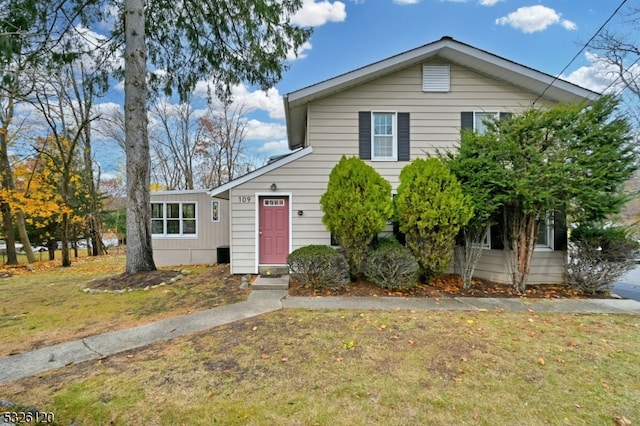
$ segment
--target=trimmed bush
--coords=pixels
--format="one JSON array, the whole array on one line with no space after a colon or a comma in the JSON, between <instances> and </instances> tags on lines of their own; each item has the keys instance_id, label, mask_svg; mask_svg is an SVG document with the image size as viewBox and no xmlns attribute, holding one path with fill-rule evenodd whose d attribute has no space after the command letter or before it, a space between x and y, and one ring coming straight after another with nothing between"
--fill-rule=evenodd
<instances>
[{"instance_id":1,"label":"trimmed bush","mask_svg":"<svg viewBox=\"0 0 640 426\"><path fill-rule=\"evenodd\" d=\"M349 280L349 268L343 255L331 247L323 245L309 245L300 248L292 252L287 259L291 272L291 278L304 285L309 286L314 289L322 287L339 286L346 284Z\"/></svg>"},{"instance_id":2,"label":"trimmed bush","mask_svg":"<svg viewBox=\"0 0 640 426\"><path fill-rule=\"evenodd\" d=\"M391 185L372 167L359 158L354 157L348 158L343 156L330 173L327 189L320 199L320 203L324 213L322 220L329 231L333 233L344 254L350 268L351 279L355 279L360 268L364 253L370 243L377 234L385 229L387 221L392 216Z\"/></svg>"},{"instance_id":3,"label":"trimmed bush","mask_svg":"<svg viewBox=\"0 0 640 426\"><path fill-rule=\"evenodd\" d=\"M567 269L566 280L567 285L578 290L591 294L610 291L615 281L636 266L635 260L638 254L639 248L638 242L632 239L626 229L618 226L604 227L600 225L584 225L579 227L572 232L569 250L569 261Z\"/></svg>"},{"instance_id":4,"label":"trimmed bush","mask_svg":"<svg viewBox=\"0 0 640 426\"><path fill-rule=\"evenodd\" d=\"M390 289L405 289L415 287L417 284L419 265L410 250L400 244L393 238L383 238L378 241L377 244L368 251L363 263L363 272L366 277L380 287Z\"/></svg>"},{"instance_id":5,"label":"trimmed bush","mask_svg":"<svg viewBox=\"0 0 640 426\"><path fill-rule=\"evenodd\" d=\"M445 164L435 157L427 159L417 159L403 168L400 174L400 182L395 200L396 216L400 226L400 231L405 233L407 245L414 255L419 264L425 281L429 282L444 272L452 260L456 236L462 226L466 225L473 214L470 197L463 193L461 185Z\"/></svg>"}]
</instances>

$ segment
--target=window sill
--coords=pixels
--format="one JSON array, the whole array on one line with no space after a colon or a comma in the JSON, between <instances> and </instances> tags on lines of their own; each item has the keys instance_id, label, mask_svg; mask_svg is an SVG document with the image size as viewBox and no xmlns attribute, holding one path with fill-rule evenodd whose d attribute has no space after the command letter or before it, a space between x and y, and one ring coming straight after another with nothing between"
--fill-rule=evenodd
<instances>
[{"instance_id":1,"label":"window sill","mask_svg":"<svg viewBox=\"0 0 640 426\"><path fill-rule=\"evenodd\" d=\"M152 234L152 239L197 239L198 237L197 235L193 234L184 235L172 234Z\"/></svg>"}]
</instances>

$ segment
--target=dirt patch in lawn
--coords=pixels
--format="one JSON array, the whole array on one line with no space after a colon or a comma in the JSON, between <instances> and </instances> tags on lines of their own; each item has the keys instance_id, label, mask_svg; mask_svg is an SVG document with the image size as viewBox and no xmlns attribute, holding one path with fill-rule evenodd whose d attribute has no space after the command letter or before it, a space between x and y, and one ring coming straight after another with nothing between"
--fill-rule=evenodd
<instances>
[{"instance_id":1,"label":"dirt patch in lawn","mask_svg":"<svg viewBox=\"0 0 640 426\"><path fill-rule=\"evenodd\" d=\"M446 274L434 280L429 284L420 284L414 288L399 290L382 289L361 277L355 282L343 287L314 289L292 280L290 282L289 295L302 297L323 296L389 297L423 297L436 298L459 297L506 298L524 297L533 298L570 298L574 299L599 298L610 298L610 293L598 293L593 296L562 285L529 285L524 295L518 293L511 286L485 280L473 279L471 288L464 290L462 279L459 275L451 274Z\"/></svg>"},{"instance_id":2,"label":"dirt patch in lawn","mask_svg":"<svg viewBox=\"0 0 640 426\"><path fill-rule=\"evenodd\" d=\"M158 285L162 283L166 284L177 277L182 275L181 271L171 270L158 270L141 273L130 274L126 273L90 281L87 286L91 288L101 290L105 289L110 290L143 289L147 287ZM216 277L220 277L219 271L215 271L211 267L213 274L199 274L198 278L202 279L204 275L209 275L208 279Z\"/></svg>"}]
</instances>

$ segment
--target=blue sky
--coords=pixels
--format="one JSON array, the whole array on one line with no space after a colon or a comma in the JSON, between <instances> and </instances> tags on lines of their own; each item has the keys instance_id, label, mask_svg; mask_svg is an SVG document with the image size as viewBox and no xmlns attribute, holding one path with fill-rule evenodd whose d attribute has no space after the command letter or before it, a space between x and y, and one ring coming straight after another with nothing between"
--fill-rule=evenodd
<instances>
[{"instance_id":1,"label":"blue sky","mask_svg":"<svg viewBox=\"0 0 640 426\"><path fill-rule=\"evenodd\" d=\"M233 89L234 99L244 105L248 120L247 148L262 159L287 152L286 133L282 95L437 40L446 35L479 48L552 75L558 75L616 9L623 0L350 0L303 0L303 8L292 18L295 24L314 27L313 35L296 57L292 53L288 68L279 84L267 91L239 85ZM575 83L597 91L606 88L611 80L605 67L598 64L588 47L564 72L563 77ZM117 167L118 157L114 155L114 145L103 140L96 148L96 154L105 171L109 172ZM122 83L114 86L103 107L122 107ZM631 7L626 5L606 28L613 31ZM206 97L205 81L193 93L202 100Z\"/></svg>"}]
</instances>

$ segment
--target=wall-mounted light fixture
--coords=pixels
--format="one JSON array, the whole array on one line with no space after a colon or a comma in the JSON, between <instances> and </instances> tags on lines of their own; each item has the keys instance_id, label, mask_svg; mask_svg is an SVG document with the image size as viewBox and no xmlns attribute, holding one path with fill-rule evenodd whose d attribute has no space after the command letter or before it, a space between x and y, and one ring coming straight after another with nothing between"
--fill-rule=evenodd
<instances>
[{"instance_id":1,"label":"wall-mounted light fixture","mask_svg":"<svg viewBox=\"0 0 640 426\"><path fill-rule=\"evenodd\" d=\"M303 214L303 210L298 210L297 212L298 216L302 216Z\"/></svg>"},{"instance_id":2,"label":"wall-mounted light fixture","mask_svg":"<svg viewBox=\"0 0 640 426\"><path fill-rule=\"evenodd\" d=\"M272 183L270 187L270 188L272 191L276 191L277 190L277 186L276 183Z\"/></svg>"}]
</instances>

